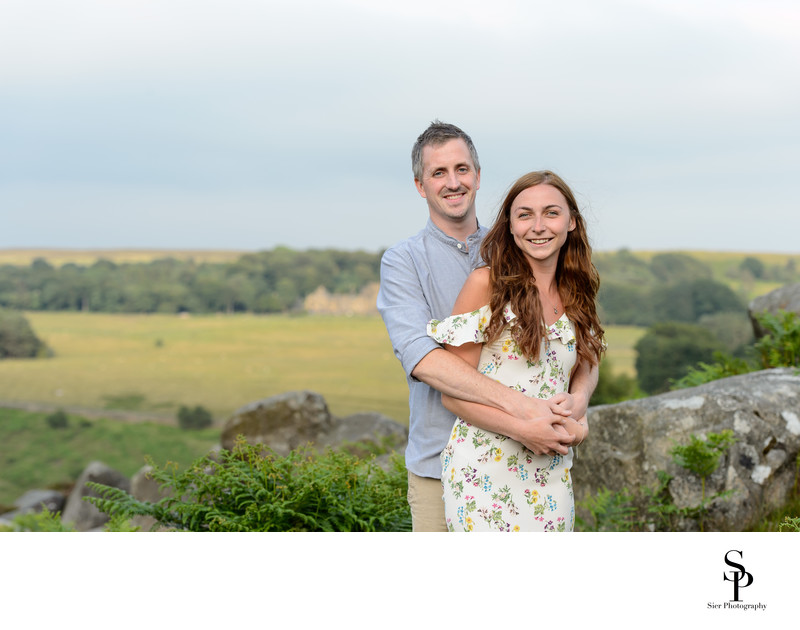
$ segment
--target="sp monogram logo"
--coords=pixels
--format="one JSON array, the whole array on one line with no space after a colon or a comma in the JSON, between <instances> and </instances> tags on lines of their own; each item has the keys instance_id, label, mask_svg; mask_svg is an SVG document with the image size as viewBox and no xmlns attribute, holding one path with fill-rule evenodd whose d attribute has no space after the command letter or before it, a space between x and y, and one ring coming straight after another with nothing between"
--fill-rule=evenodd
<instances>
[{"instance_id":1,"label":"sp monogram logo","mask_svg":"<svg viewBox=\"0 0 800 630\"><path fill-rule=\"evenodd\" d=\"M739 550L730 550L725 555L725 563L736 570L724 572L723 577L725 581L733 582L733 594L734 596L732 601L739 602L739 589L749 587L753 582L753 575L745 570L744 565L733 561L728 557L732 554L738 554L740 559L743 557L743 552ZM733 577L728 577L730 575Z\"/></svg>"}]
</instances>

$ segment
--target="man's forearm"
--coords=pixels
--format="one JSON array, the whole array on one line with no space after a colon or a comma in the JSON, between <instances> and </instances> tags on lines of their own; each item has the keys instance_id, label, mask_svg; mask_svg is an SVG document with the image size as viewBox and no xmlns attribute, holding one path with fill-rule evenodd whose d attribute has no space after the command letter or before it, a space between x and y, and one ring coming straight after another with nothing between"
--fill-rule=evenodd
<instances>
[{"instance_id":1,"label":"man's forearm","mask_svg":"<svg viewBox=\"0 0 800 630\"><path fill-rule=\"evenodd\" d=\"M449 397L445 394L442 398L445 407L461 418L473 425L486 431L507 436L519 442L536 454L552 454L557 453L566 454L569 446L575 441L574 432L567 431L562 425L569 420L548 411L544 416L524 420L510 415L496 408Z\"/></svg>"},{"instance_id":2,"label":"man's forearm","mask_svg":"<svg viewBox=\"0 0 800 630\"><path fill-rule=\"evenodd\" d=\"M457 399L480 404L500 410L518 419L529 420L553 414L569 417L573 411L562 403L532 398L480 373L476 368L454 354L443 349L435 349L426 355L411 372L413 376L441 393Z\"/></svg>"}]
</instances>

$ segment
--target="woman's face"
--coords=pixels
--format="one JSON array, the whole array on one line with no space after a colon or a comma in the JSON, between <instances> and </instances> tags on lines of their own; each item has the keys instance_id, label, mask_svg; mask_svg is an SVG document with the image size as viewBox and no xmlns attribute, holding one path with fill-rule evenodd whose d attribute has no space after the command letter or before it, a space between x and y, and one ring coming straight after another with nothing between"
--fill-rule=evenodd
<instances>
[{"instance_id":1,"label":"woman's face","mask_svg":"<svg viewBox=\"0 0 800 630\"><path fill-rule=\"evenodd\" d=\"M563 194L555 187L549 184L540 184L523 190L512 202L510 213L511 232L515 242L531 264L552 263L557 262L560 249L566 241L568 233L575 228L575 221L570 212L568 204Z\"/></svg>"}]
</instances>

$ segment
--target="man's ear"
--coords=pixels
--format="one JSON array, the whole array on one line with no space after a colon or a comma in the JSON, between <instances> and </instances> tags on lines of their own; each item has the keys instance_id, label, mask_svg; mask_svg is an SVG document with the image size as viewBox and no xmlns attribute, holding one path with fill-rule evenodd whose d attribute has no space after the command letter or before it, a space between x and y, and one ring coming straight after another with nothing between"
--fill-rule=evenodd
<instances>
[{"instance_id":1,"label":"man's ear","mask_svg":"<svg viewBox=\"0 0 800 630\"><path fill-rule=\"evenodd\" d=\"M426 195L423 187L421 182L416 178L414 178L414 182L417 189L422 198L426 198Z\"/></svg>"}]
</instances>

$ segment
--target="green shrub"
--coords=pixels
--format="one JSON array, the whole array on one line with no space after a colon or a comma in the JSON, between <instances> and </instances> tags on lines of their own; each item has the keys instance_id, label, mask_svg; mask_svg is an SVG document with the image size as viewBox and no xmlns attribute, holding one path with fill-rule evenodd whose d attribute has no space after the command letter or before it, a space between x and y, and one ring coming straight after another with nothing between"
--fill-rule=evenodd
<instances>
[{"instance_id":1,"label":"green shrub","mask_svg":"<svg viewBox=\"0 0 800 630\"><path fill-rule=\"evenodd\" d=\"M12 521L12 527L0 528L0 531L25 532L75 532L75 528L62 522L59 512L52 512L45 507L41 512L32 512L16 516Z\"/></svg>"},{"instance_id":2,"label":"green shrub","mask_svg":"<svg viewBox=\"0 0 800 630\"><path fill-rule=\"evenodd\" d=\"M619 402L636 398L640 395L637 388L636 379L623 373L613 373L612 364L607 358L600 362L599 371L599 376L598 383L592 395L590 402L590 406L605 404L613 404Z\"/></svg>"},{"instance_id":3,"label":"green shrub","mask_svg":"<svg viewBox=\"0 0 800 630\"><path fill-rule=\"evenodd\" d=\"M600 489L593 495L588 496L583 505L589 513L591 520L587 521L579 517L575 518L581 530L587 531L606 532L634 531L639 529L641 524L636 520L636 509L633 504L633 497L626 488L619 492L613 492L605 487Z\"/></svg>"},{"instance_id":4,"label":"green shrub","mask_svg":"<svg viewBox=\"0 0 800 630\"><path fill-rule=\"evenodd\" d=\"M58 429L67 428L69 424L68 417L66 413L63 410L59 409L45 417L45 420L49 427L54 429Z\"/></svg>"},{"instance_id":5,"label":"green shrub","mask_svg":"<svg viewBox=\"0 0 800 630\"><path fill-rule=\"evenodd\" d=\"M0 309L0 359L7 358L30 358L38 356L46 351L45 344L36 336L27 319L20 313Z\"/></svg>"},{"instance_id":6,"label":"green shrub","mask_svg":"<svg viewBox=\"0 0 800 630\"><path fill-rule=\"evenodd\" d=\"M800 319L796 313L781 310L776 314L765 312L756 316L757 322L765 333L754 345L760 359L762 368L783 367L793 367L800 366Z\"/></svg>"},{"instance_id":7,"label":"green shrub","mask_svg":"<svg viewBox=\"0 0 800 630\"><path fill-rule=\"evenodd\" d=\"M701 362L709 362L716 351L722 350L719 343L703 326L691 324L672 322L654 325L640 338L635 347L637 354L635 365L640 388L649 394L657 394L668 390L672 381L683 378L693 366Z\"/></svg>"},{"instance_id":8,"label":"green shrub","mask_svg":"<svg viewBox=\"0 0 800 630\"><path fill-rule=\"evenodd\" d=\"M747 373L753 370L750 364L744 359L732 357L720 352L714 352L713 357L715 362L710 364L701 362L695 367L691 368L683 378L671 381L671 390L693 387L724 378Z\"/></svg>"},{"instance_id":9,"label":"green shrub","mask_svg":"<svg viewBox=\"0 0 800 630\"><path fill-rule=\"evenodd\" d=\"M800 367L800 319L795 312L781 311L776 314L765 312L754 316L758 324L765 333L753 346L756 359L750 362L742 358L738 358L719 352L713 353L714 363L701 362L689 370L685 376L679 379L673 379L671 389L677 389L696 386L723 378L758 370L782 367Z\"/></svg>"},{"instance_id":10,"label":"green shrub","mask_svg":"<svg viewBox=\"0 0 800 630\"><path fill-rule=\"evenodd\" d=\"M179 426L183 429L189 429L191 430L209 428L213 423L213 418L210 412L202 406L198 405L192 409L185 406L180 407L177 415Z\"/></svg>"},{"instance_id":11,"label":"green shrub","mask_svg":"<svg viewBox=\"0 0 800 630\"><path fill-rule=\"evenodd\" d=\"M137 515L151 516L163 527L187 531L409 531L411 523L407 499L407 476L401 460L395 456L388 472L377 466L373 459L362 460L343 452L327 450L324 454L312 455L309 449L297 449L284 458L263 447L252 446L239 438L234 448L201 458L185 471L179 473L176 466L167 465L163 470L148 460L153 469L149 475L160 485L165 498L156 503L139 501L123 490L89 483L101 496L85 498L109 515L127 518Z\"/></svg>"}]
</instances>

